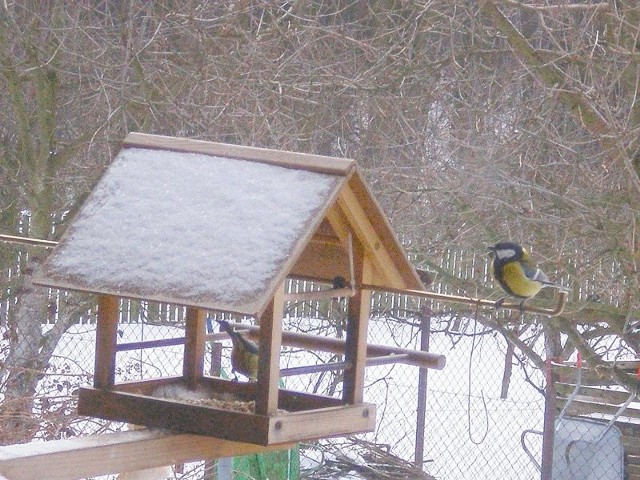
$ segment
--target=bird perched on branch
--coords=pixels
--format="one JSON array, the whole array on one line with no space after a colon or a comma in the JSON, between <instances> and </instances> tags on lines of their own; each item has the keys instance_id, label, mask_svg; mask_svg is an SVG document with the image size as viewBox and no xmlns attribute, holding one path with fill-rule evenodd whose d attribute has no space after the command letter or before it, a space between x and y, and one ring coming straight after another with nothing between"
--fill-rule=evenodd
<instances>
[{"instance_id":1,"label":"bird perched on branch","mask_svg":"<svg viewBox=\"0 0 640 480\"><path fill-rule=\"evenodd\" d=\"M258 344L245 338L238 332L234 330L228 322L223 320L216 320L224 331L230 336L233 345L231 355L231 364L233 373L237 372L245 376L251 380L256 380L258 372Z\"/></svg>"},{"instance_id":2,"label":"bird perched on branch","mask_svg":"<svg viewBox=\"0 0 640 480\"><path fill-rule=\"evenodd\" d=\"M520 308L522 310L526 301L538 294L541 289L547 287L563 290L569 290L566 287L553 283L537 265L525 248L513 242L501 242L488 248L493 259L491 266L491 270L494 277L504 291L511 296L521 299ZM501 298L496 303L496 308L500 307L505 299Z\"/></svg>"}]
</instances>

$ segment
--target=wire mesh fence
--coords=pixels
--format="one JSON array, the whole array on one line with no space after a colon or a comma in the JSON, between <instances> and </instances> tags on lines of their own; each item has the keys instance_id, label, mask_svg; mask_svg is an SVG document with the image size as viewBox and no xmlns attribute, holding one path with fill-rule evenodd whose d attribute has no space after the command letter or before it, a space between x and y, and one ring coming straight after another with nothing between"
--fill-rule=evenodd
<instances>
[{"instance_id":1,"label":"wire mesh fence","mask_svg":"<svg viewBox=\"0 0 640 480\"><path fill-rule=\"evenodd\" d=\"M302 473L309 478L412 478L432 477L445 479L492 478L516 479L539 478L545 441L555 444L551 478L607 480L617 478L636 479L640 469L638 405L631 393L615 386L614 376L591 378L580 385L579 397L570 398L576 383L568 373L556 377L552 408L556 417L564 404L571 404L563 424L557 419L553 437L543 436L545 407L550 401L543 371L505 340L501 332L474 310L460 310L401 295L378 294L373 297L368 343L420 350L427 339L429 351L447 355L445 370L424 370L400 363L366 368L365 401L378 404L376 430L356 437L302 444L299 453ZM123 429L121 424L73 415L78 388L91 383L95 356L95 315L90 312L65 331L41 375L36 392L33 415L39 425L35 439L48 440ZM184 307L122 300L117 342L127 344L184 336ZM180 375L184 348L180 344L152 349L133 348L118 353L116 382ZM346 298L286 305L285 330L341 338L345 338ZM338 370L282 378L284 388L338 397L342 394L342 373ZM281 368L340 361L340 355L285 347L282 352ZM211 341L207 346L205 372L221 368L224 376L230 372L230 343L224 339L221 350ZM221 466L212 461L174 467L171 478L214 478ZM524 323L513 326L530 347L543 351L543 336L538 322ZM290 290L307 290L320 287L304 282L290 282ZM253 319L215 313L216 318L252 323ZM42 322L43 332L56 328L56 317ZM637 363L624 364L628 374L634 374ZM622 412L617 410L626 400L632 399Z\"/></svg>"}]
</instances>

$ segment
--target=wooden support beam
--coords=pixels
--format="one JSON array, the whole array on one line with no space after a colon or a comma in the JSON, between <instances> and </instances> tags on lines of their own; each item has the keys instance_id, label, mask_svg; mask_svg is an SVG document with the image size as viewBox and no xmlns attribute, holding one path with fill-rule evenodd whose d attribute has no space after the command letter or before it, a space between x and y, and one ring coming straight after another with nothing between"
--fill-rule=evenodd
<instances>
[{"instance_id":1,"label":"wooden support beam","mask_svg":"<svg viewBox=\"0 0 640 480\"><path fill-rule=\"evenodd\" d=\"M204 310L194 307L187 307L185 322L185 338L183 368L183 375L188 388L195 389L199 381L203 377L204 369L205 336L206 332L205 327L206 315Z\"/></svg>"},{"instance_id":2,"label":"wooden support beam","mask_svg":"<svg viewBox=\"0 0 640 480\"><path fill-rule=\"evenodd\" d=\"M376 259L377 264L384 267L377 272L385 277L385 283L400 286L405 286L406 284L400 273L396 268L396 264L389 254L386 249L382 247L383 243L378 234L378 230L371 223L369 218L351 188L343 188L338 199L338 204L349 224L354 230L354 236L364 243L364 247L369 255ZM366 283L371 282L368 279Z\"/></svg>"},{"instance_id":3,"label":"wooden support beam","mask_svg":"<svg viewBox=\"0 0 640 480\"><path fill-rule=\"evenodd\" d=\"M115 368L117 344L117 327L119 315L119 298L109 295L101 295L98 300L98 314L96 332L96 346L94 380L94 388L109 389L114 386L115 378Z\"/></svg>"},{"instance_id":4,"label":"wooden support beam","mask_svg":"<svg viewBox=\"0 0 640 480\"><path fill-rule=\"evenodd\" d=\"M368 323L370 312L371 290L357 289L356 294L349 299L345 347L345 362L351 363L352 367L344 371L343 401L347 404L358 404L363 402L365 370L367 357L367 341ZM353 238L353 259L355 283L359 285L370 281L372 270L372 265L366 255L365 248L358 240Z\"/></svg>"},{"instance_id":5,"label":"wooden support beam","mask_svg":"<svg viewBox=\"0 0 640 480\"><path fill-rule=\"evenodd\" d=\"M277 289L268 307L260 317L259 354L259 364L256 397L256 415L267 415L274 414L278 408L279 363L282 338L282 323L284 284L281 284Z\"/></svg>"},{"instance_id":6,"label":"wooden support beam","mask_svg":"<svg viewBox=\"0 0 640 480\"><path fill-rule=\"evenodd\" d=\"M355 289L349 288L340 288L336 289L328 289L312 291L296 292L288 293L284 295L284 301L287 302L315 301L341 297L352 297L356 293Z\"/></svg>"},{"instance_id":7,"label":"wooden support beam","mask_svg":"<svg viewBox=\"0 0 640 480\"><path fill-rule=\"evenodd\" d=\"M158 348L172 346L184 345L186 340L184 337L176 337L174 338L161 339L153 340L148 340L136 342L121 343L117 345L117 352L127 351L150 348ZM219 336L222 338L222 335Z\"/></svg>"},{"instance_id":8,"label":"wooden support beam","mask_svg":"<svg viewBox=\"0 0 640 480\"><path fill-rule=\"evenodd\" d=\"M0 478L4 477L10 480L31 480L35 479L66 480L91 477L123 472L128 472L200 460L263 453L270 451L292 448L294 444L283 444L267 447L224 440L205 436L186 434L172 434L168 432L141 430L107 434L86 436L63 440L30 443L0 447Z\"/></svg>"}]
</instances>

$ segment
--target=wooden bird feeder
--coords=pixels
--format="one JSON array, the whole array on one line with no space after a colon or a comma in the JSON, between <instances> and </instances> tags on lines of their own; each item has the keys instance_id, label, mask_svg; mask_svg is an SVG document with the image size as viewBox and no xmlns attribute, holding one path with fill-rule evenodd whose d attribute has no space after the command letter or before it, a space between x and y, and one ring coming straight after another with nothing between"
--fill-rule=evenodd
<instances>
[{"instance_id":1,"label":"wooden bird feeder","mask_svg":"<svg viewBox=\"0 0 640 480\"><path fill-rule=\"evenodd\" d=\"M374 430L376 405L363 402L370 295L371 289L423 290L423 285L352 160L134 133L127 136L119 153L37 275L35 284L99 294L94 385L80 390L78 410L82 415L213 436L226 440L266 446ZM347 287L328 295L349 295L343 396L336 398L279 389L280 351L283 337L282 318L287 276L330 282L339 275L347 280ZM116 354L119 350L117 327L121 297L186 305L183 376L122 383L115 383ZM203 374L206 333L205 323L207 310L234 312L259 318L260 365L257 382L235 382ZM157 387L174 384L255 401L255 413L240 412L152 396ZM444 368L444 357L427 353L429 367Z\"/></svg>"}]
</instances>

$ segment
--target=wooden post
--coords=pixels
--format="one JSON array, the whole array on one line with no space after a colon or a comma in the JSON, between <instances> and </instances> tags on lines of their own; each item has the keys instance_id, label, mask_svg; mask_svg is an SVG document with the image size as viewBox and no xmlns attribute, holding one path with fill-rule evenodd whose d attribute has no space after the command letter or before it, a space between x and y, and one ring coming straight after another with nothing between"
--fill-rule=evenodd
<instances>
[{"instance_id":1,"label":"wooden post","mask_svg":"<svg viewBox=\"0 0 640 480\"><path fill-rule=\"evenodd\" d=\"M350 363L352 367L344 371L343 394L343 400L345 404L358 404L363 402L365 371L367 352L367 336L368 322L370 311L371 291L363 289L358 287L355 295L349 299L345 348L345 362ZM362 244L354 240L353 249L355 285L361 285L370 281L371 271L370 261L366 258Z\"/></svg>"},{"instance_id":2,"label":"wooden post","mask_svg":"<svg viewBox=\"0 0 640 480\"><path fill-rule=\"evenodd\" d=\"M119 298L109 295L101 295L98 300L98 314L96 332L96 345L94 379L94 387L100 389L110 389L114 386L115 380L115 370L117 338L117 328L119 312Z\"/></svg>"},{"instance_id":3,"label":"wooden post","mask_svg":"<svg viewBox=\"0 0 640 480\"><path fill-rule=\"evenodd\" d=\"M225 476L225 472L222 472L223 468L223 464L229 463L229 469L231 471L230 458L225 459L213 459L205 460L204 464L202 480L227 480L231 477L231 473ZM210 358L211 364L209 374L218 378L221 374L222 366L222 343L216 341L211 343L211 354Z\"/></svg>"},{"instance_id":4,"label":"wooden post","mask_svg":"<svg viewBox=\"0 0 640 480\"><path fill-rule=\"evenodd\" d=\"M259 356L259 364L256 394L256 415L268 415L276 412L278 405L278 388L280 368L279 362L282 338L282 321L284 290L284 283L277 288L274 297L260 317Z\"/></svg>"},{"instance_id":5,"label":"wooden post","mask_svg":"<svg viewBox=\"0 0 640 480\"><path fill-rule=\"evenodd\" d=\"M186 383L189 389L195 389L199 381L203 376L205 341L205 314L204 310L194 307L187 307L186 315L183 374Z\"/></svg>"}]
</instances>

